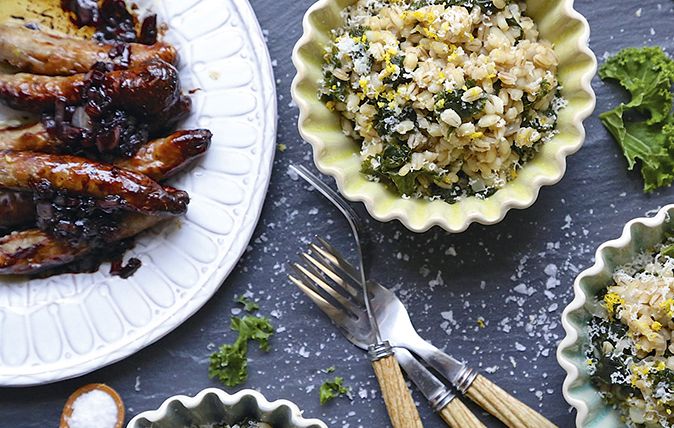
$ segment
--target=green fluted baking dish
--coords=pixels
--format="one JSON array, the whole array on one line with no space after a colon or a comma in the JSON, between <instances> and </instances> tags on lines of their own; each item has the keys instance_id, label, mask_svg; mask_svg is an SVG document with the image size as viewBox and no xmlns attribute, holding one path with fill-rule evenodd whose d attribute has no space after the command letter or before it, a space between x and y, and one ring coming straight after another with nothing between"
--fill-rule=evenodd
<instances>
[{"instance_id":1,"label":"green fluted baking dish","mask_svg":"<svg viewBox=\"0 0 674 428\"><path fill-rule=\"evenodd\" d=\"M321 79L324 52L331 40L331 30L342 25L340 12L356 0L318 0L307 12L303 20L304 33L294 49L293 59L297 72L292 88L293 99L300 109L299 129L303 138L312 145L316 165L320 171L335 178L341 193L350 200L363 202L371 215L379 221L399 220L412 231L421 232L437 225L451 232L462 232L472 223L492 224L500 222L511 208L528 208L534 203L542 186L556 184L563 176L566 169L566 158L581 148L586 134L582 123L594 110L595 96L590 84L597 67L596 58L588 46L590 32L588 22L573 7L573 0L527 0L527 13L538 25L541 37L552 41L560 61L558 75L564 97L569 105L560 111L558 125L559 134L551 141L543 145L537 156L520 170L517 178L487 199L471 197L452 205L445 202L402 198L390 191L382 184L368 181L360 172L359 145L342 133L338 113L329 111L317 96Z\"/></svg>"}]
</instances>

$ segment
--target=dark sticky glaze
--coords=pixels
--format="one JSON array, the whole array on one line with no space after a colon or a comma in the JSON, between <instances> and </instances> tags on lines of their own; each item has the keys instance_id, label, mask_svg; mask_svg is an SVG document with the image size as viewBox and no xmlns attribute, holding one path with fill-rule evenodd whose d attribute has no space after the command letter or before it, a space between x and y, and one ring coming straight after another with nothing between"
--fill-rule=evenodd
<instances>
[{"instance_id":1,"label":"dark sticky glaze","mask_svg":"<svg viewBox=\"0 0 674 428\"><path fill-rule=\"evenodd\" d=\"M117 70L105 74L95 89L99 97L105 101L106 107L119 107L144 117L151 117L160 120L172 112L181 100L178 72L172 65L162 60L156 59L128 70ZM58 100L70 105L78 105L82 99L82 92L87 86L89 78L85 73L63 77L41 76L24 73L11 74L1 73L0 78L0 99L12 108L37 113L52 112Z\"/></svg>"},{"instance_id":2,"label":"dark sticky glaze","mask_svg":"<svg viewBox=\"0 0 674 428\"><path fill-rule=\"evenodd\" d=\"M81 73L85 73L97 62L111 62L115 56L117 47L95 41L44 32L39 30L34 30L14 24L2 24L0 28L0 61L5 61L21 71L42 75L59 76L65 76ZM126 45L129 49L129 66L133 68L152 59L158 58L172 64L177 64L177 53L174 47L165 43L159 42L152 45L133 43Z\"/></svg>"},{"instance_id":3,"label":"dark sticky glaze","mask_svg":"<svg viewBox=\"0 0 674 428\"><path fill-rule=\"evenodd\" d=\"M114 165L139 174L143 174L156 181L162 181L172 176L203 155L210 145L212 134L207 130L194 130L178 131L167 137L151 141L141 148L133 158L114 161ZM35 205L32 194L12 191L0 191L0 229L10 228L33 223L35 219ZM39 125L24 128L31 130L29 134L40 134ZM22 135L22 139L26 140L29 138ZM0 142L2 138L0 131Z\"/></svg>"},{"instance_id":4,"label":"dark sticky glaze","mask_svg":"<svg viewBox=\"0 0 674 428\"><path fill-rule=\"evenodd\" d=\"M25 231L15 232L0 239L0 274L33 274L70 263L88 254L97 248L85 244L73 245L65 241L61 241L38 229L31 229ZM111 243L123 240L132 237L149 228L159 223L162 219L157 217L134 214L127 214L114 235L108 237L107 241Z\"/></svg>"},{"instance_id":5,"label":"dark sticky glaze","mask_svg":"<svg viewBox=\"0 0 674 428\"><path fill-rule=\"evenodd\" d=\"M23 225L29 224L35 220L35 208L32 193L22 192L0 191L0 230L8 228L12 228Z\"/></svg>"},{"instance_id":6,"label":"dark sticky glaze","mask_svg":"<svg viewBox=\"0 0 674 428\"><path fill-rule=\"evenodd\" d=\"M172 176L181 170L187 165L204 154L210 145L212 133L204 129L178 131L166 138L154 140L143 146L133 158L116 162L116 166L140 173L159 181Z\"/></svg>"},{"instance_id":7,"label":"dark sticky glaze","mask_svg":"<svg viewBox=\"0 0 674 428\"><path fill-rule=\"evenodd\" d=\"M45 181L51 184L54 188L68 192L74 195L88 196L99 200L102 207L121 207L127 210L156 215L179 215L186 212L189 199L188 193L168 187L163 187L148 177L110 165L94 162L81 157L45 154L33 152L0 152L0 188L21 191L29 191L34 189L38 182Z\"/></svg>"},{"instance_id":8,"label":"dark sticky glaze","mask_svg":"<svg viewBox=\"0 0 674 428\"><path fill-rule=\"evenodd\" d=\"M35 151L51 153L57 152L62 149L62 144L50 137L47 131L42 124L38 124L7 128L0 129L0 151L10 150L19 151Z\"/></svg>"},{"instance_id":9,"label":"dark sticky glaze","mask_svg":"<svg viewBox=\"0 0 674 428\"><path fill-rule=\"evenodd\" d=\"M167 137L153 140L142 146L132 158L126 159L116 159L112 161L115 166L145 175L157 181L161 181L174 175L191 162L205 154L210 145L213 133L204 129L176 131ZM45 153L72 153L70 149L49 135L42 123L12 128L0 129L0 151L33 151Z\"/></svg>"}]
</instances>

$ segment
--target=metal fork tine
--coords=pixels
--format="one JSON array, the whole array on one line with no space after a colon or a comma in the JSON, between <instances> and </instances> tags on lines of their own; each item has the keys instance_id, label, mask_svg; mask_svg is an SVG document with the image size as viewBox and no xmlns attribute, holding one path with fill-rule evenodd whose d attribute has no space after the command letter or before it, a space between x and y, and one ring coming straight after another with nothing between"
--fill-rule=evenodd
<instances>
[{"instance_id":1,"label":"metal fork tine","mask_svg":"<svg viewBox=\"0 0 674 428\"><path fill-rule=\"evenodd\" d=\"M362 297L362 288L360 285L361 278L353 265L344 259L344 257L333 247L322 238L317 236L317 240L324 246L322 247L312 243L312 249L319 253L330 265L337 267L341 273L347 276L353 282L353 286L347 291L355 297Z\"/></svg>"},{"instance_id":2,"label":"metal fork tine","mask_svg":"<svg viewBox=\"0 0 674 428\"><path fill-rule=\"evenodd\" d=\"M321 278L321 273L330 278L337 285L341 286L344 280L324 265L307 254L302 254L302 257L311 264L305 268L298 265L299 267L305 275L312 274L311 278L317 286L327 293L346 309L355 315L362 311L362 309L337 291Z\"/></svg>"},{"instance_id":3,"label":"metal fork tine","mask_svg":"<svg viewBox=\"0 0 674 428\"><path fill-rule=\"evenodd\" d=\"M352 297L355 298L362 304L362 294L360 291L360 286L357 279L356 279L347 272L340 266L332 255L325 250L315 244L311 244L310 246L315 258L319 260L332 274L340 278L338 285Z\"/></svg>"},{"instance_id":4,"label":"metal fork tine","mask_svg":"<svg viewBox=\"0 0 674 428\"><path fill-rule=\"evenodd\" d=\"M289 279L306 295L334 322L342 328L346 328L347 326L339 325L340 321L346 319L344 312L336 308L308 285L304 282L290 275L289 274Z\"/></svg>"}]
</instances>

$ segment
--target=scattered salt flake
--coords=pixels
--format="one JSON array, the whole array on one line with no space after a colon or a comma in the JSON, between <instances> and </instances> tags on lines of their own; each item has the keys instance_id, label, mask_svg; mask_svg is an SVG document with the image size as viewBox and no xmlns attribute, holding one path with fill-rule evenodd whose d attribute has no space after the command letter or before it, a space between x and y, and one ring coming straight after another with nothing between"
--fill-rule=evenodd
<instances>
[{"instance_id":1,"label":"scattered salt flake","mask_svg":"<svg viewBox=\"0 0 674 428\"><path fill-rule=\"evenodd\" d=\"M289 167L287 171L287 175L294 181L298 181L299 180L299 176L296 171L295 171Z\"/></svg>"},{"instance_id":2,"label":"scattered salt flake","mask_svg":"<svg viewBox=\"0 0 674 428\"><path fill-rule=\"evenodd\" d=\"M359 398L364 399L366 399L368 395L368 393L366 389L361 387L360 389L359 387L358 394Z\"/></svg>"},{"instance_id":3,"label":"scattered salt flake","mask_svg":"<svg viewBox=\"0 0 674 428\"><path fill-rule=\"evenodd\" d=\"M442 274L439 270L438 272L435 279L431 280L428 284L432 291L436 286L440 285L440 286L444 285L444 281L442 277Z\"/></svg>"},{"instance_id":4,"label":"scattered salt flake","mask_svg":"<svg viewBox=\"0 0 674 428\"><path fill-rule=\"evenodd\" d=\"M456 322L455 321L453 317L453 311L449 310L451 311L442 312L441 315L441 317L446 320L451 322L452 323Z\"/></svg>"},{"instance_id":5,"label":"scattered salt flake","mask_svg":"<svg viewBox=\"0 0 674 428\"><path fill-rule=\"evenodd\" d=\"M523 352L527 350L527 347L523 345L518 342L515 342L515 347L517 351Z\"/></svg>"},{"instance_id":6,"label":"scattered salt flake","mask_svg":"<svg viewBox=\"0 0 674 428\"><path fill-rule=\"evenodd\" d=\"M457 256L457 253L455 247L451 246L450 247L449 246L445 252L445 255L453 256Z\"/></svg>"},{"instance_id":7,"label":"scattered salt flake","mask_svg":"<svg viewBox=\"0 0 674 428\"><path fill-rule=\"evenodd\" d=\"M556 265L554 264L549 264L545 267L544 272L545 274L549 276L555 277L557 275L558 271L558 269Z\"/></svg>"},{"instance_id":8,"label":"scattered salt flake","mask_svg":"<svg viewBox=\"0 0 674 428\"><path fill-rule=\"evenodd\" d=\"M516 292L523 295L531 296L536 292L534 288L532 287L527 287L527 285L523 283L521 283L512 289Z\"/></svg>"},{"instance_id":9,"label":"scattered salt flake","mask_svg":"<svg viewBox=\"0 0 674 428\"><path fill-rule=\"evenodd\" d=\"M498 369L498 366L493 366L484 368L484 371L487 373L491 374L495 373Z\"/></svg>"},{"instance_id":10,"label":"scattered salt flake","mask_svg":"<svg viewBox=\"0 0 674 428\"><path fill-rule=\"evenodd\" d=\"M565 217L565 222L564 226L561 227L561 231L562 230L570 229L572 224L572 218L571 216L567 214Z\"/></svg>"},{"instance_id":11,"label":"scattered salt flake","mask_svg":"<svg viewBox=\"0 0 674 428\"><path fill-rule=\"evenodd\" d=\"M304 346L303 346L299 349L298 354L304 358L309 358L310 356L310 352L306 350Z\"/></svg>"}]
</instances>

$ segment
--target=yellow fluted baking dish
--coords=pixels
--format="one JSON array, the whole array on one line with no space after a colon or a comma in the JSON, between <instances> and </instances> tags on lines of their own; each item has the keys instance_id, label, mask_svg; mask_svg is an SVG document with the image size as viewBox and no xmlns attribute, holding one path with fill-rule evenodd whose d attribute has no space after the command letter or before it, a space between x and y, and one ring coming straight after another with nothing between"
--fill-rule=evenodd
<instances>
[{"instance_id":1,"label":"yellow fluted baking dish","mask_svg":"<svg viewBox=\"0 0 674 428\"><path fill-rule=\"evenodd\" d=\"M319 87L322 77L323 55L331 40L331 31L342 25L341 11L356 0L318 0L307 12L303 20L304 33L294 49L293 59L297 72L292 88L293 99L300 109L299 129L303 138L312 145L315 163L320 171L335 178L341 193L350 200L363 202L371 215L381 221L399 220L412 231L421 232L437 225L451 232L462 232L472 223L493 224L502 220L510 209L529 207L534 203L542 186L556 184L563 176L566 169L566 158L582 147L585 135L582 121L594 111L595 96L590 84L597 67L596 59L588 45L590 32L588 22L573 7L573 0L527 0L527 14L537 23L541 38L551 41L559 58L558 78L562 87L562 95L569 103L560 111L557 127L559 134L542 146L539 153L519 171L518 176L489 198L468 197L454 204L449 204L440 200L404 199L386 188L384 184L368 181L360 171L359 144L343 133L340 124L339 113L330 111L318 97Z\"/></svg>"}]
</instances>

